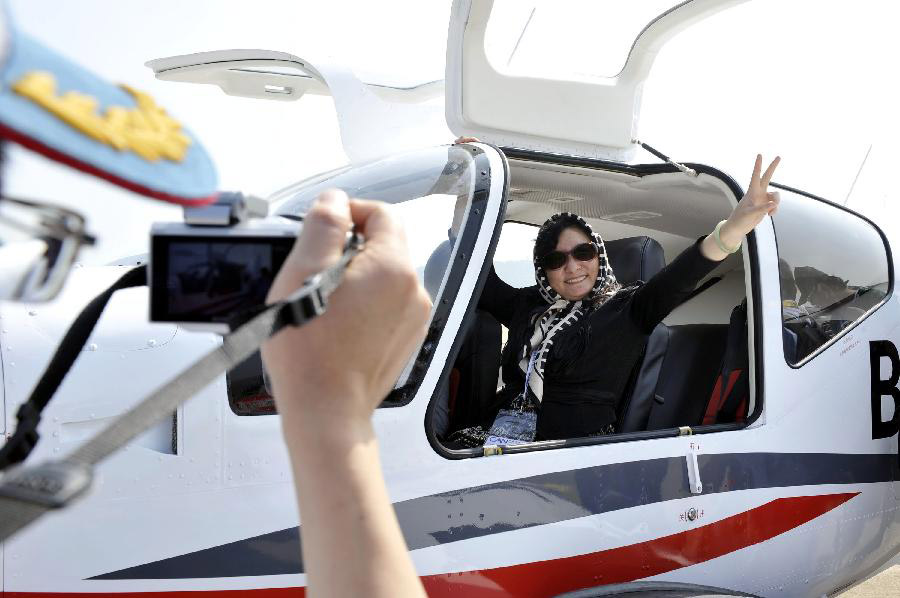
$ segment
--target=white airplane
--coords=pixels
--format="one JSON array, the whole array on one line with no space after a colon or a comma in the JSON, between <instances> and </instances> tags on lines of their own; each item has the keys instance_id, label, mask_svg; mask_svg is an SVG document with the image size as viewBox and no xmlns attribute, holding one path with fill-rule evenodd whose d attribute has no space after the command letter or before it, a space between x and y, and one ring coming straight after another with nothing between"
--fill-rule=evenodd
<instances>
[{"instance_id":1,"label":"white airplane","mask_svg":"<svg viewBox=\"0 0 900 598\"><path fill-rule=\"evenodd\" d=\"M512 285L534 284L530 249L537 225L559 210L580 213L605 239L619 281L645 280L728 214L743 192L731 177L709 165L673 163L633 164L642 85L659 48L680 30L739 1L689 0L662 14L640 32L619 75L608 79L564 79L507 71L490 56L494 1L455 0L448 35L445 97L446 119L453 133L482 141L413 150L414 138L387 136L396 117L386 100L416 103L443 89L438 83L406 91L363 84L339 69L279 52L231 50L151 61L158 78L218 85L231 95L293 100L306 92L333 95L351 165L289 186L271 198L270 214L297 216L324 187L393 203L407 228L434 305L428 337L375 417L386 479L412 558L431 596L676 595L833 596L875 574L900 551L900 473L897 439L900 422L900 304L895 296L891 242L876 224L849 209L783 186L781 206L654 333L623 400L617 434L460 450L446 441L451 432L474 422L497 387L502 329L476 308L490 265ZM92 493L69 509L47 516L0 547L4 596L183 596L190 591L281 597L305 586L298 521L286 452L258 358L252 358L208 387L99 468ZM147 324L148 299L143 288L118 293L43 418L40 441L29 462L64 456L179 369L221 341L174 324ZM145 256L76 271L60 301L48 306L3 304L0 342L6 432L71 319L91 298Z\"/></svg>"}]
</instances>

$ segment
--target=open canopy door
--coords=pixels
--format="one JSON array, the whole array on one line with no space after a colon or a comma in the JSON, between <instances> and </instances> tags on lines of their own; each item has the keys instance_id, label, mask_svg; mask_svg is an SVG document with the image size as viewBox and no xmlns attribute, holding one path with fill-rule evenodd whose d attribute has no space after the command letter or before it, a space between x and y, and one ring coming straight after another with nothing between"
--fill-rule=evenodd
<instances>
[{"instance_id":1,"label":"open canopy door","mask_svg":"<svg viewBox=\"0 0 900 598\"><path fill-rule=\"evenodd\" d=\"M369 161L391 154L446 141L446 130L443 125L439 105L426 100L439 98L443 90L443 81L433 81L411 86L403 86L387 83L362 82L347 68L326 60L313 62L285 52L235 49L205 52L155 59L147 63L159 80L217 85L228 95L282 101L296 101L306 94L329 95L334 99L344 150L351 162L358 163ZM422 131L440 131L444 134L436 140Z\"/></svg>"},{"instance_id":2,"label":"open canopy door","mask_svg":"<svg viewBox=\"0 0 900 598\"><path fill-rule=\"evenodd\" d=\"M283 52L267 50L247 50L237 49L205 52L155 59L146 63L160 80L218 85L227 95L285 101L299 100L304 94L331 95L325 76L314 64L297 56ZM431 81L411 86L403 86L387 82L360 82L365 88L386 101L405 103L421 102L440 95L443 91L443 81Z\"/></svg>"},{"instance_id":3,"label":"open canopy door","mask_svg":"<svg viewBox=\"0 0 900 598\"><path fill-rule=\"evenodd\" d=\"M455 135L473 136L500 146L625 161L635 152L642 87L659 49L677 33L708 16L747 0L689 0L671 7L671 0L646 1L629 3L618 1L551 0L526 2L519 0L454 0L448 37L446 73L446 119ZM578 74L565 75L574 62L583 67L601 45L596 40L611 37L633 40L620 71L607 72L578 68ZM609 62L609 57L597 56L596 63ZM631 37L630 26L637 36Z\"/></svg>"}]
</instances>

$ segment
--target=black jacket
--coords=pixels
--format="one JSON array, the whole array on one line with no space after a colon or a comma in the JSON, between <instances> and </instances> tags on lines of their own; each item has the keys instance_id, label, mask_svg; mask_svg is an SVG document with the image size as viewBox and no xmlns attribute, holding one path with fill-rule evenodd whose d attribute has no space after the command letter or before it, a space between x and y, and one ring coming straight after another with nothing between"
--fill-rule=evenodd
<instances>
[{"instance_id":1,"label":"black jacket","mask_svg":"<svg viewBox=\"0 0 900 598\"><path fill-rule=\"evenodd\" d=\"M641 357L649 335L656 326L695 289L698 282L720 263L701 256L698 240L648 281L626 287L601 306L585 315L575 324L559 332L550 351L544 370L544 390L537 423L537 439L556 439L586 436L596 433L616 419L616 410L633 368ZM482 422L488 428L497 411L523 391L525 377L518 364L524 346L533 331L534 319L549 307L535 286L518 289L503 282L492 268L478 307L488 312L509 329L508 340L502 354L502 377L504 384L491 411L491 421Z\"/></svg>"}]
</instances>

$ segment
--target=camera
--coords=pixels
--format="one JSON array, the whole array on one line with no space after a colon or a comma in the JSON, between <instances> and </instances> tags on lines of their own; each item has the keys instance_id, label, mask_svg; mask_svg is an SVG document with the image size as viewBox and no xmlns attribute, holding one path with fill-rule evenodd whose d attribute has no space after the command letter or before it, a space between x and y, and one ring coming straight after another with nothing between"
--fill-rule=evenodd
<instances>
[{"instance_id":1,"label":"camera","mask_svg":"<svg viewBox=\"0 0 900 598\"><path fill-rule=\"evenodd\" d=\"M185 222L155 223L151 230L148 284L150 291L150 320L156 322L173 322L197 330L226 333L257 308L262 306L274 278L294 244L298 230L297 222L285 219L266 219L267 204L262 200L241 194L222 192L214 204L196 208L185 208Z\"/></svg>"}]
</instances>

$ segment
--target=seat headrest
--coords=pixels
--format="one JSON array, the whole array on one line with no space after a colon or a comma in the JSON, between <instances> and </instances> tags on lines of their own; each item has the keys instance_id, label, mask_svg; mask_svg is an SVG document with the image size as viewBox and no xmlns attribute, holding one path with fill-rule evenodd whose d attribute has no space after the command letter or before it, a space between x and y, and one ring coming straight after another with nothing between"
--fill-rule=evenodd
<instances>
[{"instance_id":1,"label":"seat headrest","mask_svg":"<svg viewBox=\"0 0 900 598\"><path fill-rule=\"evenodd\" d=\"M453 247L452 241L446 240L441 243L432 253L425 265L423 275L423 283L432 300L435 300L440 289L441 284L448 266Z\"/></svg>"},{"instance_id":2,"label":"seat headrest","mask_svg":"<svg viewBox=\"0 0 900 598\"><path fill-rule=\"evenodd\" d=\"M639 280L646 282L665 266L665 256L662 246L654 239L644 236L639 236L605 241L609 262L617 279L621 284L626 285L633 283Z\"/></svg>"}]
</instances>

